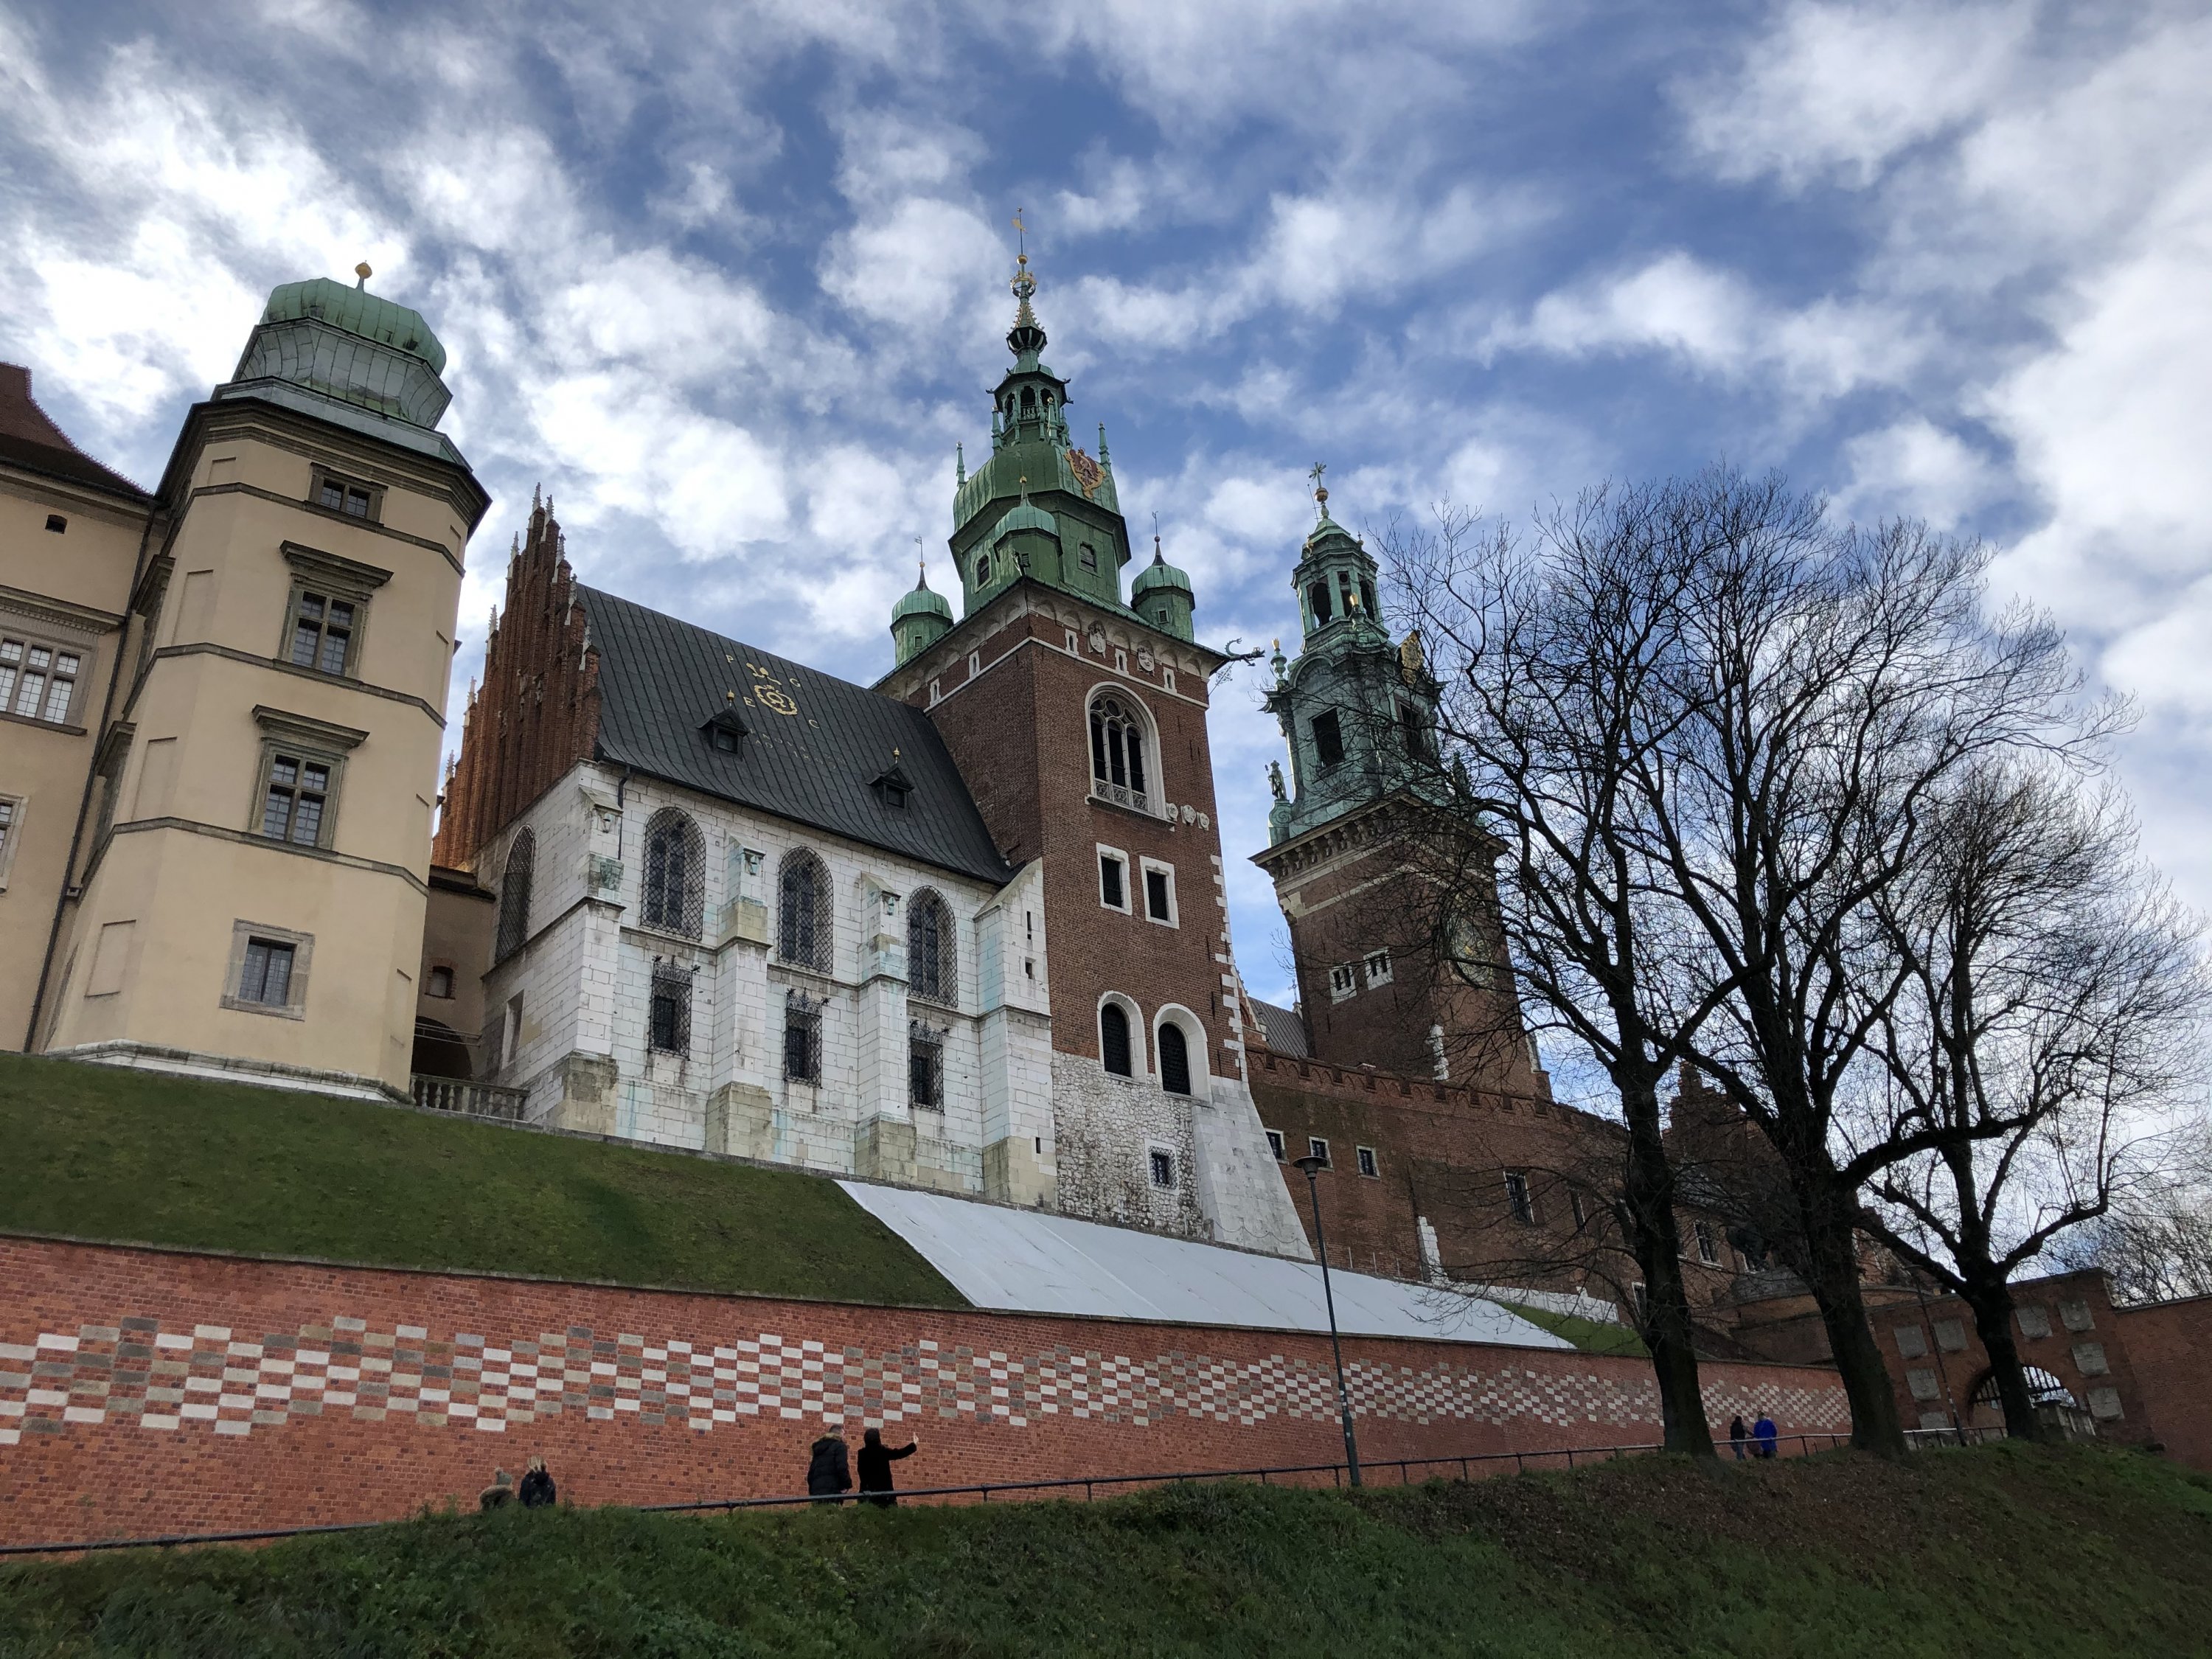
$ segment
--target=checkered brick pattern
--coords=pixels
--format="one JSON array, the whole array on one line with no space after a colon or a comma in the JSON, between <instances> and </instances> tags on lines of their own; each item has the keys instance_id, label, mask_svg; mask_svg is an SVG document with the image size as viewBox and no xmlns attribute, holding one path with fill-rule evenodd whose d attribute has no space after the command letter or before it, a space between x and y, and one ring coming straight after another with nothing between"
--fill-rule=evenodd
<instances>
[{"instance_id":1,"label":"checkered brick pattern","mask_svg":"<svg viewBox=\"0 0 2212 1659\"><path fill-rule=\"evenodd\" d=\"M1248 1361L1176 1350L1141 1358L1060 1346L1022 1354L917 1339L879 1350L767 1332L731 1341L599 1333L586 1326L495 1337L404 1322L373 1330L366 1319L341 1315L286 1332L261 1332L203 1322L169 1329L155 1316L134 1316L0 1345L0 1448L79 1425L133 1421L144 1430L242 1436L326 1413L495 1432L567 1413L615 1423L681 1424L706 1433L756 1419L878 1425L958 1419L1020 1431L1057 1414L1141 1428L1178 1417L1254 1427L1280 1417L1323 1422L1335 1416L1333 1381L1324 1364L1275 1354ZM1593 1425L1622 1435L1658 1425L1658 1399L1650 1378L1447 1358L1419 1367L1352 1358L1346 1369L1355 1413L1363 1419L1419 1424ZM1717 1381L1707 1387L1708 1409L1718 1419L1763 1411L1808 1429L1848 1426L1838 1390Z\"/></svg>"}]
</instances>

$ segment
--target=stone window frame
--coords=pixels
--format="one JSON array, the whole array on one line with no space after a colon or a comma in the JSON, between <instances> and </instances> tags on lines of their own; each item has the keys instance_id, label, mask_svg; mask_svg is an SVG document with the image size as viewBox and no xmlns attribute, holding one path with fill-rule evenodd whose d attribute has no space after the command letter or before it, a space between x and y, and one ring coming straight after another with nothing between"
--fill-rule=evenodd
<instances>
[{"instance_id":1,"label":"stone window frame","mask_svg":"<svg viewBox=\"0 0 2212 1659\"><path fill-rule=\"evenodd\" d=\"M1387 946L1368 951L1361 958L1360 969L1365 987L1373 989L1393 982L1394 969L1390 950Z\"/></svg>"},{"instance_id":2,"label":"stone window frame","mask_svg":"<svg viewBox=\"0 0 2212 1659\"><path fill-rule=\"evenodd\" d=\"M0 719L77 734L87 729L85 720L92 684L98 668L97 646L100 634L47 608L10 604L0 606L0 614L23 621L0 621L0 637L21 647L21 659L0 666L10 670L5 696L0 696ZM49 653L38 711L18 714L14 707L32 653L41 649ZM71 689L60 720L47 719L44 711L52 700L58 659L64 656L74 658L79 665L67 677Z\"/></svg>"},{"instance_id":3,"label":"stone window frame","mask_svg":"<svg viewBox=\"0 0 2212 1659\"><path fill-rule=\"evenodd\" d=\"M1359 990L1358 963L1333 963L1328 970L1330 995L1333 1003L1346 1000L1358 994Z\"/></svg>"},{"instance_id":4,"label":"stone window frame","mask_svg":"<svg viewBox=\"0 0 2212 1659\"><path fill-rule=\"evenodd\" d=\"M787 988L782 1037L782 1071L785 1080L819 1089L824 1083L824 1030L827 1000L811 997L795 988ZM793 1034L802 1034L803 1048L794 1050Z\"/></svg>"},{"instance_id":5,"label":"stone window frame","mask_svg":"<svg viewBox=\"0 0 2212 1659\"><path fill-rule=\"evenodd\" d=\"M1508 1214L1518 1225L1531 1226L1540 1224L1540 1218L1536 1201L1535 1189L1527 1170L1509 1168L1502 1172Z\"/></svg>"},{"instance_id":6,"label":"stone window frame","mask_svg":"<svg viewBox=\"0 0 2212 1659\"><path fill-rule=\"evenodd\" d=\"M530 939L529 915L534 878L535 830L525 824L510 840L501 861L494 942L494 963L501 963L521 950Z\"/></svg>"},{"instance_id":7,"label":"stone window frame","mask_svg":"<svg viewBox=\"0 0 2212 1659\"><path fill-rule=\"evenodd\" d=\"M281 634L274 657L278 663L339 680L359 680L374 592L390 581L392 572L287 540L279 548L292 573ZM334 673L313 665L299 665L293 660L292 649L301 599L310 592L351 605L355 612L343 666Z\"/></svg>"},{"instance_id":8,"label":"stone window frame","mask_svg":"<svg viewBox=\"0 0 2212 1659\"><path fill-rule=\"evenodd\" d=\"M1309 1135L1307 1156L1319 1158L1322 1168L1334 1170L1329 1142L1326 1138Z\"/></svg>"},{"instance_id":9,"label":"stone window frame","mask_svg":"<svg viewBox=\"0 0 2212 1659\"><path fill-rule=\"evenodd\" d=\"M1127 850L1103 843L1093 843L1098 862L1098 901L1101 907L1127 915L1134 915L1134 885L1130 878L1134 862ZM1109 860L1118 866L1121 901L1117 904L1107 898L1104 867Z\"/></svg>"},{"instance_id":10,"label":"stone window frame","mask_svg":"<svg viewBox=\"0 0 2212 1659\"><path fill-rule=\"evenodd\" d=\"M446 1000L454 999L458 986L458 969L456 964L441 961L434 961L428 965L424 978L424 995L432 1000ZM441 974L445 976L446 989L441 992L436 988Z\"/></svg>"},{"instance_id":11,"label":"stone window frame","mask_svg":"<svg viewBox=\"0 0 2212 1659\"><path fill-rule=\"evenodd\" d=\"M908 1021L908 1103L911 1109L944 1113L946 1109L945 1055L951 1029L921 1020Z\"/></svg>"},{"instance_id":12,"label":"stone window frame","mask_svg":"<svg viewBox=\"0 0 2212 1659\"><path fill-rule=\"evenodd\" d=\"M239 918L234 921L232 943L219 1006L225 1010L303 1021L315 938L314 934ZM248 945L256 940L292 946L294 956L285 1004L276 1005L246 1000L240 994Z\"/></svg>"},{"instance_id":13,"label":"stone window frame","mask_svg":"<svg viewBox=\"0 0 2212 1659\"><path fill-rule=\"evenodd\" d=\"M1278 1130L1263 1128L1263 1132L1275 1161L1279 1164L1287 1162L1286 1146L1283 1132Z\"/></svg>"},{"instance_id":14,"label":"stone window frame","mask_svg":"<svg viewBox=\"0 0 2212 1659\"><path fill-rule=\"evenodd\" d=\"M656 810L647 820L641 841L638 917L640 927L695 941L703 936L707 841L692 814L672 804Z\"/></svg>"},{"instance_id":15,"label":"stone window frame","mask_svg":"<svg viewBox=\"0 0 2212 1659\"><path fill-rule=\"evenodd\" d=\"M21 844L29 797L19 794L0 793L0 893L7 890L9 871L17 848Z\"/></svg>"},{"instance_id":16,"label":"stone window frame","mask_svg":"<svg viewBox=\"0 0 2212 1659\"><path fill-rule=\"evenodd\" d=\"M1194 1100L1209 1100L1212 1073L1208 1062L1207 1037L1204 1025L1193 1011L1177 1003L1162 1004L1149 1023L1154 1060L1152 1079L1158 1087L1168 1092L1163 1043L1164 1030L1172 1025L1183 1039L1188 1091L1179 1097Z\"/></svg>"},{"instance_id":17,"label":"stone window frame","mask_svg":"<svg viewBox=\"0 0 2212 1659\"><path fill-rule=\"evenodd\" d=\"M263 732L246 829L256 844L293 850L333 850L348 757L370 735L366 732L258 704L251 713ZM322 815L313 843L266 836L262 829L274 765L280 755L328 769L328 781Z\"/></svg>"},{"instance_id":18,"label":"stone window frame","mask_svg":"<svg viewBox=\"0 0 2212 1659\"><path fill-rule=\"evenodd\" d=\"M1109 990L1100 995L1093 1021L1102 1068L1107 1075L1122 1077L1133 1083L1151 1082L1148 1053L1141 1035L1146 1028L1140 1006L1125 994ZM1106 1068L1105 1012L1110 1006L1121 1014L1127 1030L1129 1070L1126 1074Z\"/></svg>"},{"instance_id":19,"label":"stone window frame","mask_svg":"<svg viewBox=\"0 0 2212 1659\"><path fill-rule=\"evenodd\" d=\"M1143 918L1152 924L1176 929L1180 927L1179 908L1176 866L1171 862L1140 855L1138 863L1144 893ZM1163 877L1167 914L1164 917L1153 914L1152 877L1156 875Z\"/></svg>"},{"instance_id":20,"label":"stone window frame","mask_svg":"<svg viewBox=\"0 0 2212 1659\"><path fill-rule=\"evenodd\" d=\"M1692 1258L1702 1266L1720 1267L1719 1238L1711 1221L1700 1218L1693 1223L1692 1232Z\"/></svg>"},{"instance_id":21,"label":"stone window frame","mask_svg":"<svg viewBox=\"0 0 2212 1659\"><path fill-rule=\"evenodd\" d=\"M926 886L915 890L905 902L908 944L908 996L910 1000L957 1011L959 1006L957 918L951 904L936 888ZM916 936L928 915L938 918L937 957L928 983L918 969Z\"/></svg>"},{"instance_id":22,"label":"stone window frame","mask_svg":"<svg viewBox=\"0 0 2212 1659\"><path fill-rule=\"evenodd\" d=\"M648 982L647 1043L649 1053L668 1054L679 1059L689 1058L691 1048L694 971L676 959L654 957ZM660 1010L665 1003L670 1010L669 1030L663 1034Z\"/></svg>"},{"instance_id":23,"label":"stone window frame","mask_svg":"<svg viewBox=\"0 0 2212 1659\"><path fill-rule=\"evenodd\" d=\"M311 476L306 504L316 510L359 522L382 524L382 510L389 487L319 462L311 463ZM326 486L335 486L342 492L361 491L368 496L363 512L355 513L343 505L330 505L324 501Z\"/></svg>"},{"instance_id":24,"label":"stone window frame","mask_svg":"<svg viewBox=\"0 0 2212 1659\"><path fill-rule=\"evenodd\" d=\"M1146 1170L1150 1187L1155 1191L1171 1192L1178 1189L1178 1161L1174 1146L1164 1141L1148 1140L1146 1149Z\"/></svg>"},{"instance_id":25,"label":"stone window frame","mask_svg":"<svg viewBox=\"0 0 2212 1659\"><path fill-rule=\"evenodd\" d=\"M1091 766L1089 799L1157 817L1165 816L1164 746L1157 714L1126 679L1099 680L1085 690L1081 703L1086 759ZM1127 734L1121 745L1125 778L1141 778L1141 782L1115 782L1111 776L1114 744L1109 727L1119 726ZM1114 705L1111 716L1096 714L1102 702Z\"/></svg>"},{"instance_id":26,"label":"stone window frame","mask_svg":"<svg viewBox=\"0 0 2212 1659\"><path fill-rule=\"evenodd\" d=\"M1355 1146L1355 1168L1358 1174L1365 1178L1380 1180L1379 1158L1375 1148L1365 1146Z\"/></svg>"},{"instance_id":27,"label":"stone window frame","mask_svg":"<svg viewBox=\"0 0 2212 1659\"><path fill-rule=\"evenodd\" d=\"M776 961L781 964L824 975L832 973L836 958L836 886L827 861L810 847L800 844L787 850L778 862L776 883ZM811 953L799 951L799 916L792 909L789 884L803 871L811 871L812 897L808 921L814 945Z\"/></svg>"}]
</instances>

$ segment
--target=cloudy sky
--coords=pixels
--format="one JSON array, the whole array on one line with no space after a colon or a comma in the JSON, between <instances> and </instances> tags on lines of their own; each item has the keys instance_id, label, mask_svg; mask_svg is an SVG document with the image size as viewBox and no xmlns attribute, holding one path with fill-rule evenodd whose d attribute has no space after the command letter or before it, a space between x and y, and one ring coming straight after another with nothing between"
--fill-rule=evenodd
<instances>
[{"instance_id":1,"label":"cloudy sky","mask_svg":"<svg viewBox=\"0 0 2212 1659\"><path fill-rule=\"evenodd\" d=\"M270 286L372 263L376 289L424 312L450 351L451 432L494 493L463 606L468 667L535 483L554 493L585 578L863 682L889 665L885 619L921 537L934 586L956 590L946 555L955 441L981 453L1004 349L1015 210L1026 210L1053 364L1073 379L1078 432L1106 422L1131 526L1194 574L1203 638L1259 642L1296 627L1286 573L1310 514L1303 474L1326 459L1338 517L1369 528L1448 500L1510 518L1602 479L1686 471L1718 456L1826 492L1856 516L1910 513L2001 547L2000 581L2056 611L2091 670L2141 702L2124 765L2154 853L2193 902L2212 908L2212 17L2207 4L1715 4L1705 8L1273 0L698 4L369 7L324 0L161 6L0 4L0 356L32 365L40 399L81 444L142 482L156 478L185 407L227 375ZM1280 920L1248 853L1264 842L1264 762L1279 749L1250 672L1222 689L1213 729L1241 963L1257 993L1286 997Z\"/></svg>"}]
</instances>

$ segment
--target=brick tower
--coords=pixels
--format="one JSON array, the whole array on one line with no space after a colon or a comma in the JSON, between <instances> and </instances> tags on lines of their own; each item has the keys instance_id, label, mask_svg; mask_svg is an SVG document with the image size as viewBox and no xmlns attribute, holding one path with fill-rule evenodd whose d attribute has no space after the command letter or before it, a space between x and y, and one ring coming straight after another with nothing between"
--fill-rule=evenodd
<instances>
[{"instance_id":1,"label":"brick tower","mask_svg":"<svg viewBox=\"0 0 2212 1659\"><path fill-rule=\"evenodd\" d=\"M994 1154L1036 1168L993 1172L1006 1191L1040 1185L1062 1210L1303 1256L1307 1248L1249 1097L1243 1058L1245 1024L1231 950L1206 722L1209 678L1227 659L1194 640L1190 580L1155 552L1123 599L1121 570L1132 557L1103 427L1095 460L1070 438L1067 384L1041 361L1047 337L1030 306L1036 285L1024 254L1012 287L1019 303L1007 341L1015 360L994 395L990 455L971 475L959 462L950 549L963 589L961 619L924 585L899 601L891 624L898 663L878 689L927 709L946 741L1001 852L1013 866L1039 865L1044 914L1024 924L1036 958L1008 959L1004 974L1036 977L1048 934L1054 1136Z\"/></svg>"},{"instance_id":2,"label":"brick tower","mask_svg":"<svg viewBox=\"0 0 2212 1659\"><path fill-rule=\"evenodd\" d=\"M1287 663L1278 644L1267 707L1280 720L1292 768L1288 787L1273 768L1277 801L1270 814L1270 847L1254 860L1272 877L1291 932L1301 1006L1313 1055L1337 1065L1475 1081L1520 1092L1535 1091L1534 1062L1500 951L1490 843L1465 833L1434 743L1437 685L1427 671L1417 633L1394 644L1376 602L1377 565L1361 543L1328 514L1328 490L1316 487L1317 519L1293 574L1304 634L1300 655ZM1444 917L1439 895L1456 894L1462 915Z\"/></svg>"}]
</instances>

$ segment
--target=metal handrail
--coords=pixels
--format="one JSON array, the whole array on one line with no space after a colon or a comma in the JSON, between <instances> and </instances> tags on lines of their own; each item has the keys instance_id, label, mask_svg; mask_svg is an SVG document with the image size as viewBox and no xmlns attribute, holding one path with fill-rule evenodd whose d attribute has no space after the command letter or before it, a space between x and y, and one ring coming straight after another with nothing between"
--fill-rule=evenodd
<instances>
[{"instance_id":1,"label":"metal handrail","mask_svg":"<svg viewBox=\"0 0 2212 1659\"><path fill-rule=\"evenodd\" d=\"M1334 1486L1341 1486L1348 1464L1338 1462L1241 1468L1078 1477L902 1489L887 1495L901 1499L970 1496L988 1504L992 1495L1082 1489L1085 1501L1094 1501L1098 1489L1175 1483L1255 1479L1264 1486L1273 1477L1329 1474ZM0 1544L0 1557L264 1541L292 1537L364 1530L395 1523L387 1520L312 1524L289 1528L53 1543ZM1400 1459L1362 1458L1363 1471L1397 1468L1402 1486L1411 1486L1411 1469L1457 1466L1462 1480L1472 1480L1474 1465L1514 1462L1516 1473L1527 1473L1531 1463L1561 1459L1570 1471L1583 1462L1613 1462L1624 1455L1656 1453L1663 1449L1657 1443L1531 1449ZM643 1513L689 1513L798 1506L824 1506L858 1503L866 1494L848 1492L832 1495L783 1495L625 1506ZM1797 1443L1799 1456L1849 1443L1848 1431L1781 1435L1777 1443Z\"/></svg>"}]
</instances>

